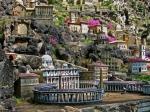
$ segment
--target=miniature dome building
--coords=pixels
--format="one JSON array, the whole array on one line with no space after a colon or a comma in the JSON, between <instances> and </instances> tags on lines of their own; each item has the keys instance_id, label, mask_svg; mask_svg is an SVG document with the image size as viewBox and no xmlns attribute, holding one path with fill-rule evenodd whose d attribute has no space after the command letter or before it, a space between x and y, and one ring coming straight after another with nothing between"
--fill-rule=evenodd
<instances>
[{"instance_id":1,"label":"miniature dome building","mask_svg":"<svg viewBox=\"0 0 150 112\"><path fill-rule=\"evenodd\" d=\"M47 55L43 55L42 58L42 66L45 68L50 69L54 69L53 61L51 56L46 54Z\"/></svg>"},{"instance_id":2,"label":"miniature dome building","mask_svg":"<svg viewBox=\"0 0 150 112\"><path fill-rule=\"evenodd\" d=\"M71 66L68 66L68 64L63 64L61 68L56 68L53 66L53 62L51 56L47 55L45 55L41 57L43 62L42 64L44 68L42 69L43 75L44 84L41 84L34 88L34 101L38 103L55 104L77 104L82 103L82 104L86 103L90 103L99 102L102 100L102 90L96 87L95 86L95 81L93 81L93 86L84 86L80 85L83 84L79 79L80 75L79 74L79 69L75 68ZM86 84L88 82L91 84L91 82L86 80ZM81 87L83 88L80 88Z\"/></svg>"}]
</instances>

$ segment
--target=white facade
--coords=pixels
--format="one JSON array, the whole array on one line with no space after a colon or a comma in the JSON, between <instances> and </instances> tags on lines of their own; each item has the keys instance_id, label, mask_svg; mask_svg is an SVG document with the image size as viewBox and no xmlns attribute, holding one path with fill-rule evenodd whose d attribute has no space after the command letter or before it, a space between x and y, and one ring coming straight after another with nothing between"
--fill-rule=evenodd
<instances>
[{"instance_id":1,"label":"white facade","mask_svg":"<svg viewBox=\"0 0 150 112\"><path fill-rule=\"evenodd\" d=\"M43 55L45 56L42 56L43 74L44 83L56 84L57 88L60 89L78 89L79 87L79 73L78 69L74 68L68 68L67 64L64 64L62 68L56 68L53 66L53 62L51 56L47 55Z\"/></svg>"},{"instance_id":2,"label":"white facade","mask_svg":"<svg viewBox=\"0 0 150 112\"><path fill-rule=\"evenodd\" d=\"M145 59L145 54L146 56L145 51L145 47L146 49L145 45L141 45L140 48L140 57L143 59Z\"/></svg>"},{"instance_id":3,"label":"white facade","mask_svg":"<svg viewBox=\"0 0 150 112\"><path fill-rule=\"evenodd\" d=\"M147 72L147 63L145 62L135 62L131 64L131 72L134 73L138 73Z\"/></svg>"},{"instance_id":4,"label":"white facade","mask_svg":"<svg viewBox=\"0 0 150 112\"><path fill-rule=\"evenodd\" d=\"M88 24L81 24L81 32L84 33L88 33L89 29Z\"/></svg>"},{"instance_id":5,"label":"white facade","mask_svg":"<svg viewBox=\"0 0 150 112\"><path fill-rule=\"evenodd\" d=\"M69 24L69 27L70 31L77 32L81 32L81 26L79 25L73 24Z\"/></svg>"},{"instance_id":6,"label":"white facade","mask_svg":"<svg viewBox=\"0 0 150 112\"><path fill-rule=\"evenodd\" d=\"M66 69L60 68L61 69L46 70L43 71L43 76L45 79L45 83L47 83L56 84L57 85L58 89L78 89L79 87L79 73L77 69L71 68Z\"/></svg>"},{"instance_id":7,"label":"white facade","mask_svg":"<svg viewBox=\"0 0 150 112\"><path fill-rule=\"evenodd\" d=\"M118 43L117 46L120 50L126 50L127 48L127 47L126 43Z\"/></svg>"},{"instance_id":8,"label":"white facade","mask_svg":"<svg viewBox=\"0 0 150 112\"><path fill-rule=\"evenodd\" d=\"M106 26L104 26L103 25L102 30L106 35L108 32L108 30Z\"/></svg>"},{"instance_id":9,"label":"white facade","mask_svg":"<svg viewBox=\"0 0 150 112\"><path fill-rule=\"evenodd\" d=\"M120 24L117 24L116 27L116 31L122 31L122 28Z\"/></svg>"}]
</instances>

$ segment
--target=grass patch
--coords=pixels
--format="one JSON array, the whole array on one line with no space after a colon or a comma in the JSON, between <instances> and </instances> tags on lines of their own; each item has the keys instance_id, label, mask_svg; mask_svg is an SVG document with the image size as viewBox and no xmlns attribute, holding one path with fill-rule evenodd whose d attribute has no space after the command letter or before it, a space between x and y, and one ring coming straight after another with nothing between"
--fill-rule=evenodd
<instances>
[{"instance_id":1,"label":"grass patch","mask_svg":"<svg viewBox=\"0 0 150 112\"><path fill-rule=\"evenodd\" d=\"M18 98L14 97L14 98L16 102L16 106L24 105L27 101L26 100L22 98Z\"/></svg>"},{"instance_id":2,"label":"grass patch","mask_svg":"<svg viewBox=\"0 0 150 112\"><path fill-rule=\"evenodd\" d=\"M135 76L134 79L140 81L150 81L150 76L148 75L137 75L139 76Z\"/></svg>"}]
</instances>

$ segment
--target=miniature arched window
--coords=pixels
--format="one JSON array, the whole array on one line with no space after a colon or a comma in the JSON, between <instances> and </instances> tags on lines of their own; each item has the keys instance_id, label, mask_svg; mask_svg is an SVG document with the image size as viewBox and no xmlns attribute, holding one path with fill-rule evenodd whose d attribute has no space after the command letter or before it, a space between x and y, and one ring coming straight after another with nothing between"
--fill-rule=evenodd
<instances>
[{"instance_id":1,"label":"miniature arched window","mask_svg":"<svg viewBox=\"0 0 150 112\"><path fill-rule=\"evenodd\" d=\"M19 24L18 27L18 34L25 35L27 34L27 30L28 30L26 25L24 24Z\"/></svg>"}]
</instances>

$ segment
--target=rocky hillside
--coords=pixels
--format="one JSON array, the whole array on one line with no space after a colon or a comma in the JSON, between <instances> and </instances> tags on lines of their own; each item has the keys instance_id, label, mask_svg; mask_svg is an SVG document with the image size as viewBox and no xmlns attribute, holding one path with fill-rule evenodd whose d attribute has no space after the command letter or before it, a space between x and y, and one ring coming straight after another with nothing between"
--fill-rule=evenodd
<instances>
[{"instance_id":1,"label":"rocky hillside","mask_svg":"<svg viewBox=\"0 0 150 112\"><path fill-rule=\"evenodd\" d=\"M8 16L12 15L12 11L14 4L13 4L15 0L0 0L0 18L1 16L10 15Z\"/></svg>"},{"instance_id":2,"label":"rocky hillside","mask_svg":"<svg viewBox=\"0 0 150 112\"><path fill-rule=\"evenodd\" d=\"M12 98L13 94L13 84L15 80L15 76L13 72L14 72L13 64L10 59L6 59L6 57L4 53L4 50L3 52L1 48L0 50L0 110L3 111L12 111L14 109L15 105L15 100Z\"/></svg>"}]
</instances>

